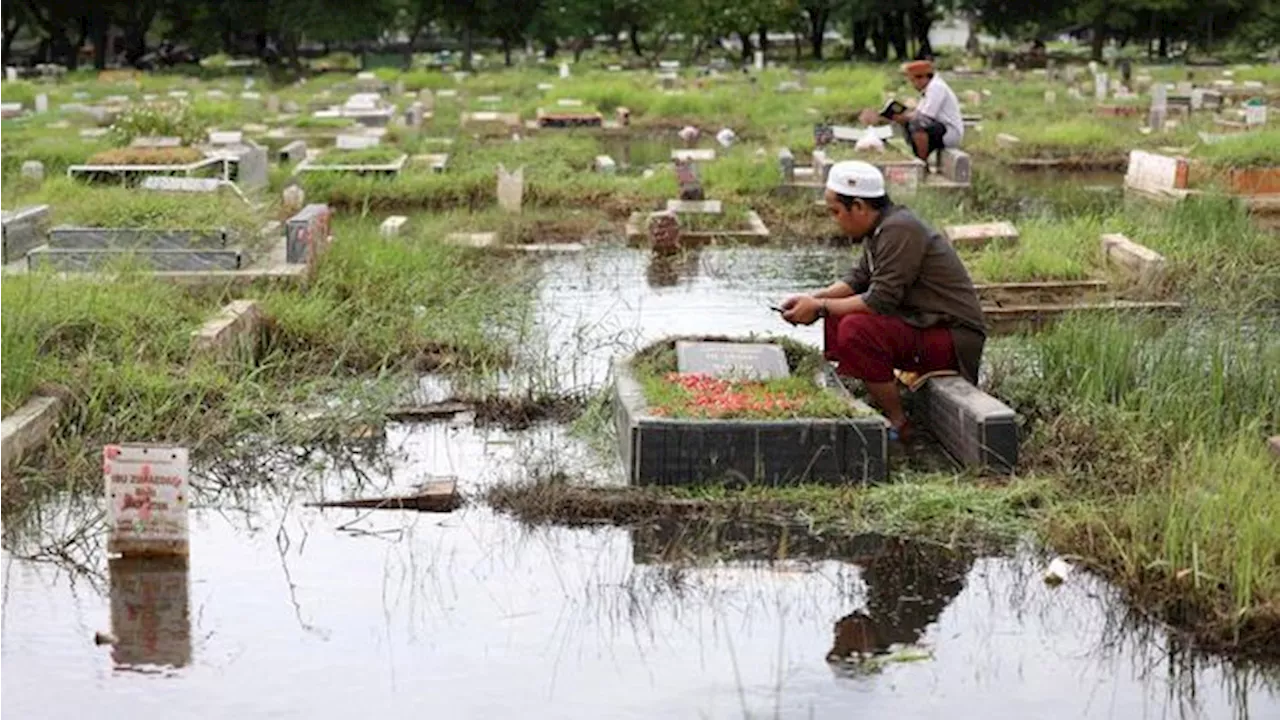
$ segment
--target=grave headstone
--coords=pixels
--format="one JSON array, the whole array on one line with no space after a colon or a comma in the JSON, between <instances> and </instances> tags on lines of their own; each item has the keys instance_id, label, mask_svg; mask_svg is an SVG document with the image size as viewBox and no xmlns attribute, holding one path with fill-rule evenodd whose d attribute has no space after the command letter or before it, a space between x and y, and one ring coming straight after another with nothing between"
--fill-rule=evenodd
<instances>
[{"instance_id":1,"label":"grave headstone","mask_svg":"<svg viewBox=\"0 0 1280 720\"><path fill-rule=\"evenodd\" d=\"M6 102L4 103L0 103L0 114L5 118L13 117L21 114L23 105L18 102Z\"/></svg>"},{"instance_id":2,"label":"grave headstone","mask_svg":"<svg viewBox=\"0 0 1280 720\"><path fill-rule=\"evenodd\" d=\"M285 114L295 115L301 112L301 107L296 101L290 100L286 100L282 105L282 109Z\"/></svg>"},{"instance_id":3,"label":"grave headstone","mask_svg":"<svg viewBox=\"0 0 1280 720\"><path fill-rule=\"evenodd\" d=\"M676 346L678 372L685 374L698 374L727 379L773 380L789 377L791 373L784 351L778 345L759 343L709 342L677 341Z\"/></svg>"},{"instance_id":4,"label":"grave headstone","mask_svg":"<svg viewBox=\"0 0 1280 720\"><path fill-rule=\"evenodd\" d=\"M1186 159L1157 154L1133 149L1130 153L1124 186L1155 193L1161 193L1168 190L1187 188L1189 167Z\"/></svg>"},{"instance_id":5,"label":"grave headstone","mask_svg":"<svg viewBox=\"0 0 1280 720\"><path fill-rule=\"evenodd\" d=\"M1264 103L1251 101L1245 105L1244 111L1245 111L1244 117L1246 126L1251 127L1264 127L1267 123L1268 106Z\"/></svg>"},{"instance_id":6,"label":"grave headstone","mask_svg":"<svg viewBox=\"0 0 1280 720\"><path fill-rule=\"evenodd\" d=\"M794 182L795 178L795 159L793 154L789 148L784 148L779 151L778 159L781 172L784 182L789 183Z\"/></svg>"},{"instance_id":7,"label":"grave headstone","mask_svg":"<svg viewBox=\"0 0 1280 720\"><path fill-rule=\"evenodd\" d=\"M499 207L506 212L519 213L521 210L524 186L523 175L523 166L509 173L503 165L499 164L497 170L497 196Z\"/></svg>"},{"instance_id":8,"label":"grave headstone","mask_svg":"<svg viewBox=\"0 0 1280 720\"><path fill-rule=\"evenodd\" d=\"M611 156L607 155L600 155L595 157L594 166L597 173L612 175L616 173L617 165Z\"/></svg>"},{"instance_id":9,"label":"grave headstone","mask_svg":"<svg viewBox=\"0 0 1280 720\"><path fill-rule=\"evenodd\" d=\"M49 221L50 209L48 205L38 205L23 208L13 211L0 211L0 262L7 264L25 256L28 251L45 243Z\"/></svg>"},{"instance_id":10,"label":"grave headstone","mask_svg":"<svg viewBox=\"0 0 1280 720\"><path fill-rule=\"evenodd\" d=\"M44 166L42 162L38 160L27 160L22 163L20 171L21 177L38 182L42 182L44 178Z\"/></svg>"},{"instance_id":11,"label":"grave headstone","mask_svg":"<svg viewBox=\"0 0 1280 720\"><path fill-rule=\"evenodd\" d=\"M625 107L620 106L615 109L615 117L618 124L623 127L626 127L630 125L631 113L629 109Z\"/></svg>"},{"instance_id":12,"label":"grave headstone","mask_svg":"<svg viewBox=\"0 0 1280 720\"><path fill-rule=\"evenodd\" d=\"M380 226L380 235L383 237L394 237L399 235L409 219L405 216L390 216Z\"/></svg>"},{"instance_id":13,"label":"grave headstone","mask_svg":"<svg viewBox=\"0 0 1280 720\"><path fill-rule=\"evenodd\" d=\"M567 79L571 77L570 66L566 63L561 63L559 66L559 77L562 79Z\"/></svg>"},{"instance_id":14,"label":"grave headstone","mask_svg":"<svg viewBox=\"0 0 1280 720\"><path fill-rule=\"evenodd\" d=\"M675 167L679 188L679 200L704 200L705 196L695 164L690 160L675 160Z\"/></svg>"},{"instance_id":15,"label":"grave headstone","mask_svg":"<svg viewBox=\"0 0 1280 720\"><path fill-rule=\"evenodd\" d=\"M329 207L324 204L312 204L304 207L285 223L286 239L286 262L297 264L306 264L313 267L319 257L328 247L331 215Z\"/></svg>"},{"instance_id":16,"label":"grave headstone","mask_svg":"<svg viewBox=\"0 0 1280 720\"><path fill-rule=\"evenodd\" d=\"M208 135L210 144L217 145L233 145L243 143L243 131L209 131Z\"/></svg>"},{"instance_id":17,"label":"grave headstone","mask_svg":"<svg viewBox=\"0 0 1280 720\"><path fill-rule=\"evenodd\" d=\"M686 145L690 145L696 142L700 136L700 131L695 126L685 126L678 132L678 136Z\"/></svg>"},{"instance_id":18,"label":"grave headstone","mask_svg":"<svg viewBox=\"0 0 1280 720\"><path fill-rule=\"evenodd\" d=\"M6 81L13 82L18 80L18 68L11 66L6 66L5 71Z\"/></svg>"},{"instance_id":19,"label":"grave headstone","mask_svg":"<svg viewBox=\"0 0 1280 720\"><path fill-rule=\"evenodd\" d=\"M109 553L124 555L188 555L187 517L190 497L189 478L189 457L186 448L138 445L107 445L103 451L103 468L109 533L107 549Z\"/></svg>"},{"instance_id":20,"label":"grave headstone","mask_svg":"<svg viewBox=\"0 0 1280 720\"><path fill-rule=\"evenodd\" d=\"M41 93L36 95L34 103L34 109L36 113L46 113L49 109L49 104L48 95Z\"/></svg>"},{"instance_id":21,"label":"grave headstone","mask_svg":"<svg viewBox=\"0 0 1280 720\"><path fill-rule=\"evenodd\" d=\"M764 70L765 64L765 52L758 50L756 50L753 57L755 70L760 71Z\"/></svg>"},{"instance_id":22,"label":"grave headstone","mask_svg":"<svg viewBox=\"0 0 1280 720\"><path fill-rule=\"evenodd\" d=\"M1056 103L1056 91L1052 90L1046 90L1044 94L1044 103L1047 105L1051 105Z\"/></svg>"},{"instance_id":23,"label":"grave headstone","mask_svg":"<svg viewBox=\"0 0 1280 720\"><path fill-rule=\"evenodd\" d=\"M335 148L341 150L353 150L366 149L376 147L380 144L380 137L369 135L361 135L341 134L336 136L335 141Z\"/></svg>"},{"instance_id":24,"label":"grave headstone","mask_svg":"<svg viewBox=\"0 0 1280 720\"><path fill-rule=\"evenodd\" d=\"M425 108L422 102L414 102L406 109L405 118L406 125L413 129L418 129L422 126L425 116Z\"/></svg>"},{"instance_id":25,"label":"grave headstone","mask_svg":"<svg viewBox=\"0 0 1280 720\"><path fill-rule=\"evenodd\" d=\"M284 188L282 192L282 205L286 212L295 213L303 208L305 201L305 192L301 186L294 184Z\"/></svg>"},{"instance_id":26,"label":"grave headstone","mask_svg":"<svg viewBox=\"0 0 1280 720\"><path fill-rule=\"evenodd\" d=\"M647 217L646 228L652 250L663 255L679 251L681 246L680 227L678 218L674 212L654 212Z\"/></svg>"},{"instance_id":27,"label":"grave headstone","mask_svg":"<svg viewBox=\"0 0 1280 720\"><path fill-rule=\"evenodd\" d=\"M831 125L823 123L814 124L813 133L815 146L822 147L830 144L835 141L835 132Z\"/></svg>"},{"instance_id":28,"label":"grave headstone","mask_svg":"<svg viewBox=\"0 0 1280 720\"><path fill-rule=\"evenodd\" d=\"M954 148L947 148L941 152L942 175L953 182L965 184L971 183L971 159L968 153Z\"/></svg>"},{"instance_id":29,"label":"grave headstone","mask_svg":"<svg viewBox=\"0 0 1280 720\"><path fill-rule=\"evenodd\" d=\"M1194 111L1202 110L1205 104L1204 102L1205 90L1199 88L1190 90L1190 97L1191 109Z\"/></svg>"},{"instance_id":30,"label":"grave headstone","mask_svg":"<svg viewBox=\"0 0 1280 720\"><path fill-rule=\"evenodd\" d=\"M277 94L272 94L267 97L266 107L267 113L274 115L280 113L281 103L280 98Z\"/></svg>"},{"instance_id":31,"label":"grave headstone","mask_svg":"<svg viewBox=\"0 0 1280 720\"><path fill-rule=\"evenodd\" d=\"M1094 75L1095 83L1095 99L1099 101L1106 100L1108 94L1109 82L1107 73L1098 73Z\"/></svg>"},{"instance_id":32,"label":"grave headstone","mask_svg":"<svg viewBox=\"0 0 1280 720\"><path fill-rule=\"evenodd\" d=\"M254 190L266 186L268 182L268 162L267 149L254 143L248 144L248 150L239 154L237 165L236 183L243 190Z\"/></svg>"}]
</instances>

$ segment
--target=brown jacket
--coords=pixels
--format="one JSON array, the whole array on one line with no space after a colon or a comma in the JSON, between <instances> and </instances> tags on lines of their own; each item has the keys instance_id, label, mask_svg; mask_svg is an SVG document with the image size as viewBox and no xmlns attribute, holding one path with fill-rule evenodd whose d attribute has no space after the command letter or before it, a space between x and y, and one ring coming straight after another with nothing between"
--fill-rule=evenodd
<instances>
[{"instance_id":1,"label":"brown jacket","mask_svg":"<svg viewBox=\"0 0 1280 720\"><path fill-rule=\"evenodd\" d=\"M878 314L898 316L911 325L921 329L941 325L951 328L958 369L969 381L976 384L987 328L984 315L972 279L950 243L906 208L891 205L882 214L877 227L865 241L860 261L843 279Z\"/></svg>"}]
</instances>

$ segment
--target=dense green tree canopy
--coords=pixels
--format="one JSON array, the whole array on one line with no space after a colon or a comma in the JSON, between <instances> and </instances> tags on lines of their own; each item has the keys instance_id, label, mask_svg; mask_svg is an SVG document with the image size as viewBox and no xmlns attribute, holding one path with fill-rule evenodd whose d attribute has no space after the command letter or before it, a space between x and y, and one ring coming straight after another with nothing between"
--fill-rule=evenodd
<instances>
[{"instance_id":1,"label":"dense green tree canopy","mask_svg":"<svg viewBox=\"0 0 1280 720\"><path fill-rule=\"evenodd\" d=\"M463 65L469 65L472 47L499 48L509 63L514 52L528 44L549 55L564 51L578 54L595 44L648 61L674 49L694 59L710 48L730 42L744 60L769 43L769 33L790 33L795 52L815 59L861 57L883 60L932 55L928 31L939 18L956 13L983 31L1019 43L1068 33L1090 41L1097 57L1108 43L1135 44L1161 56L1184 50L1212 52L1229 43L1239 50L1255 51L1273 47L1280 37L1280 0L1095 0L1042 4L1010 0L590 0L312 0L14 0L4 12L4 62L56 61L70 66L154 63L158 57L179 61L170 48L176 43L196 54L224 53L257 56L271 63L296 63L303 53L336 48L355 50L397 48L407 53L415 48L447 46L463 50Z\"/></svg>"}]
</instances>

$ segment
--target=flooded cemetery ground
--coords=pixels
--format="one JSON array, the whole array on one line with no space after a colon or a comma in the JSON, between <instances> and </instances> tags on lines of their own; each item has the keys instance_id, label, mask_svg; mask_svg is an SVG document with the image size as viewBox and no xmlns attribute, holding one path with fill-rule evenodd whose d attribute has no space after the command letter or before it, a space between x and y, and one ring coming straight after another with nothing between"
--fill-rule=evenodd
<instances>
[{"instance_id":1,"label":"flooded cemetery ground","mask_svg":"<svg viewBox=\"0 0 1280 720\"><path fill-rule=\"evenodd\" d=\"M1018 460L1011 474L970 466L930 427L911 446L887 445L886 480L869 484L758 484L726 472L696 486L632 485L620 459L618 362L673 337L753 338L821 347L822 327L788 326L773 307L790 294L825 286L846 271L859 248L836 238L807 174L816 121L838 122L889 87L878 69L850 68L797 76L769 69L758 81L596 73L560 79L552 99L546 74L513 70L402 88L406 76L321 77L240 102L202 97L193 116L246 136L212 153L246 183L267 140L274 160L257 195L196 177L181 194L18 174L28 158L40 158L55 175L108 145L93 132L54 152L64 130L31 115L5 119L6 273L4 287L5 424L38 401L54 409L49 442L4 468L2 709L15 717L378 716L719 717L965 717L1280 718L1280 494L1264 439L1280 420L1280 241L1230 198L1189 196L1172 205L1132 203L1133 172L1013 169L1017 159L986 148L996 131L1015 130L1039 153L1075 155L1089 142L1120 158L1119 140L1159 150L1124 119L1091 131L1092 103L1064 103L1009 128L996 112L976 131L973 182L901 195L960 250L992 326L979 386L1010 411ZM129 441L182 444L192 450L188 559L108 558L102 446ZM25 242L62 242L46 224L85 226L99 245L52 247L97 272L64 278L31 267ZM354 170L296 174L290 166L331 145L353 158L406 157L394 177ZM551 103L613 117L625 102L632 127L556 130L520 122ZM156 281L110 243L123 236L177 266L162 280L215 281L203 288ZM1018 75L983 102L1031 106L1050 81ZM692 240L661 249L643 222L666 207ZM672 170L673 150L699 150L695 172ZM174 245L175 229L216 247ZM956 78L967 99L989 81ZM912 412L929 412L930 395L910 394ZM310 147L282 148L304 128ZM754 213L769 232L742 231ZM209 255L237 267L196 267ZM699 117L700 138L678 134Z\"/></svg>"},{"instance_id":2,"label":"flooded cemetery ground","mask_svg":"<svg viewBox=\"0 0 1280 720\"><path fill-rule=\"evenodd\" d=\"M513 432L463 413L445 421L386 425L332 449L267 451L234 461L212 460L196 477L189 566L105 560L101 509L92 497L56 497L5 530L5 710L17 717L173 717L214 711L304 718L354 712L403 717L427 707L446 716L517 713L535 716L823 716L852 711L878 715L984 717L995 698L1011 717L1267 717L1280 709L1280 681L1276 669L1210 657L1127 605L1121 592L1082 570L1054 588L1043 581L1044 554L1026 543L983 542L996 528L975 529L972 537L949 537L940 522L932 539L910 540L856 528L852 505L841 519L781 511L689 512L686 501L538 513L513 487L552 483L616 486L617 472L576 428L551 421ZM728 335L774 332L813 343L815 330L780 325L767 303L790 289L818 284L843 264L848 249L707 248L656 274L648 252L612 246L542 258L534 320L543 337L517 362L564 392L603 387L618 349L713 327ZM441 477L456 479L469 504L447 516L403 511L315 509L315 501L387 494ZM449 379L426 376L413 393L422 401L451 395ZM1025 526L1010 512L1005 537L1018 538ZM95 632L107 635L110 646L93 646Z\"/></svg>"}]
</instances>

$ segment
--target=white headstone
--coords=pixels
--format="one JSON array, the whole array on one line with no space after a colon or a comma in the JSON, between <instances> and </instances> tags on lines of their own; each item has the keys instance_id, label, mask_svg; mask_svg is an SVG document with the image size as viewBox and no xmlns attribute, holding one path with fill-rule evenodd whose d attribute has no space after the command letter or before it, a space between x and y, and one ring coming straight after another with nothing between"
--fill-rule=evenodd
<instances>
[{"instance_id":1,"label":"white headstone","mask_svg":"<svg viewBox=\"0 0 1280 720\"><path fill-rule=\"evenodd\" d=\"M272 94L267 97L266 107L268 114L279 114L281 103L280 98L277 94Z\"/></svg>"},{"instance_id":2,"label":"white headstone","mask_svg":"<svg viewBox=\"0 0 1280 720\"><path fill-rule=\"evenodd\" d=\"M716 139L722 147L729 148L736 142L736 134L731 128L723 128L716 134Z\"/></svg>"},{"instance_id":3,"label":"white headstone","mask_svg":"<svg viewBox=\"0 0 1280 720\"><path fill-rule=\"evenodd\" d=\"M1245 122L1247 126L1254 127L1258 127L1265 126L1267 122L1267 105L1263 104L1245 105Z\"/></svg>"},{"instance_id":4,"label":"white headstone","mask_svg":"<svg viewBox=\"0 0 1280 720\"><path fill-rule=\"evenodd\" d=\"M16 67L10 66L5 66L5 72L6 80L10 82L17 81L18 79L18 71Z\"/></svg>"},{"instance_id":5,"label":"white headstone","mask_svg":"<svg viewBox=\"0 0 1280 720\"><path fill-rule=\"evenodd\" d=\"M209 142L214 145L226 145L239 144L243 142L243 131L209 131Z\"/></svg>"},{"instance_id":6,"label":"white headstone","mask_svg":"<svg viewBox=\"0 0 1280 720\"><path fill-rule=\"evenodd\" d=\"M1056 103L1056 91L1052 90L1046 90L1044 94L1044 103L1051 105Z\"/></svg>"},{"instance_id":7,"label":"white headstone","mask_svg":"<svg viewBox=\"0 0 1280 720\"><path fill-rule=\"evenodd\" d=\"M1190 99L1191 109L1194 111L1203 109L1204 103L1205 90L1196 88L1190 91Z\"/></svg>"},{"instance_id":8,"label":"white headstone","mask_svg":"<svg viewBox=\"0 0 1280 720\"><path fill-rule=\"evenodd\" d=\"M508 212L519 213L522 205L523 189L523 166L512 172L507 172L504 166L499 164L497 170L498 177L497 182L497 197L500 208Z\"/></svg>"},{"instance_id":9,"label":"white headstone","mask_svg":"<svg viewBox=\"0 0 1280 720\"><path fill-rule=\"evenodd\" d=\"M44 179L44 167L41 161L35 160L29 160L22 163L20 173L23 178L30 179L39 182Z\"/></svg>"},{"instance_id":10,"label":"white headstone","mask_svg":"<svg viewBox=\"0 0 1280 720\"><path fill-rule=\"evenodd\" d=\"M1160 82L1153 85L1151 91L1152 100L1151 105L1152 110L1167 110L1167 93L1168 91L1166 83Z\"/></svg>"},{"instance_id":11,"label":"white headstone","mask_svg":"<svg viewBox=\"0 0 1280 720\"><path fill-rule=\"evenodd\" d=\"M1125 186L1155 192L1160 192L1173 189L1178 187L1180 166L1186 163L1178 158L1133 149L1130 154L1125 180Z\"/></svg>"},{"instance_id":12,"label":"white headstone","mask_svg":"<svg viewBox=\"0 0 1280 720\"><path fill-rule=\"evenodd\" d=\"M43 93L35 95L34 108L36 113L46 113L49 109L49 105L48 96Z\"/></svg>"},{"instance_id":13,"label":"white headstone","mask_svg":"<svg viewBox=\"0 0 1280 720\"><path fill-rule=\"evenodd\" d=\"M187 555L189 550L187 516L190 499L188 451L184 448L135 445L107 445L103 452L103 466L109 535L107 552L124 554L162 554Z\"/></svg>"},{"instance_id":14,"label":"white headstone","mask_svg":"<svg viewBox=\"0 0 1280 720\"><path fill-rule=\"evenodd\" d=\"M1096 100L1101 101L1106 100L1108 93L1108 75L1105 73L1097 73L1095 76L1095 96Z\"/></svg>"},{"instance_id":15,"label":"white headstone","mask_svg":"<svg viewBox=\"0 0 1280 720\"><path fill-rule=\"evenodd\" d=\"M237 165L236 183L242 190L252 190L263 187L268 183L268 157L266 148L252 143L250 149L240 155Z\"/></svg>"},{"instance_id":16,"label":"white headstone","mask_svg":"<svg viewBox=\"0 0 1280 720\"><path fill-rule=\"evenodd\" d=\"M409 219L405 216L390 216L380 226L380 234L384 237L394 237L399 235L402 229Z\"/></svg>"},{"instance_id":17,"label":"white headstone","mask_svg":"<svg viewBox=\"0 0 1280 720\"><path fill-rule=\"evenodd\" d=\"M288 185L282 192L282 204L285 210L292 214L302 209L305 203L305 192L301 186L295 185Z\"/></svg>"},{"instance_id":18,"label":"white headstone","mask_svg":"<svg viewBox=\"0 0 1280 720\"><path fill-rule=\"evenodd\" d=\"M559 66L559 77L562 79L566 79L571 76L569 64L565 63L561 63Z\"/></svg>"},{"instance_id":19,"label":"white headstone","mask_svg":"<svg viewBox=\"0 0 1280 720\"><path fill-rule=\"evenodd\" d=\"M757 71L761 71L764 69L765 59L765 53L757 49L754 53L754 66Z\"/></svg>"},{"instance_id":20,"label":"white headstone","mask_svg":"<svg viewBox=\"0 0 1280 720\"><path fill-rule=\"evenodd\" d=\"M600 155L595 158L595 170L600 173L605 174L615 174L617 168L616 163L610 155Z\"/></svg>"},{"instance_id":21,"label":"white headstone","mask_svg":"<svg viewBox=\"0 0 1280 720\"><path fill-rule=\"evenodd\" d=\"M371 148L378 146L381 140L377 136L341 134L336 137L335 145L338 150L355 150Z\"/></svg>"}]
</instances>

